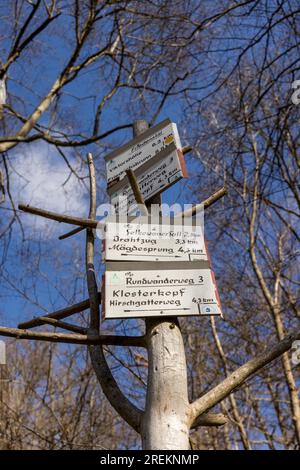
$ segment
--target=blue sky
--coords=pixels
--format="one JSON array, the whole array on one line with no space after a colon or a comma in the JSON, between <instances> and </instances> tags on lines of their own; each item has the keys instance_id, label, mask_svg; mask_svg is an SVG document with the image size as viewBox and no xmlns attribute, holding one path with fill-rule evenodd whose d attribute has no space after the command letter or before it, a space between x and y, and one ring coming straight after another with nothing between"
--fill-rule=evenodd
<instances>
[{"instance_id":1,"label":"blue sky","mask_svg":"<svg viewBox=\"0 0 300 470\"><path fill-rule=\"evenodd\" d=\"M16 279L13 286L6 282L0 287L2 298L0 313L2 323L13 327L19 321L41 313L41 306L48 311L65 306L71 300L80 300L86 295L83 278L73 289L68 283L72 296L63 289L56 289L63 278L68 277L67 268L59 262L61 255L74 269L80 265L80 273L84 270L83 260L84 246L82 232L72 240L58 241L57 236L71 227L21 213L22 231L18 223L14 226L8 248L5 252L11 262L5 266L4 278ZM85 217L88 212L87 179L78 181L55 148L40 141L30 144L19 145L8 152L8 164L11 182L12 197L16 206L21 202L46 209ZM67 30L66 23L72 23L68 16L62 15L53 27L49 27L38 40L38 46L33 55L25 52L21 59L16 61L9 70L7 82L8 102L13 104L24 114L30 113L49 89L55 78L66 62L70 50L69 41L71 37L66 37L59 33ZM84 72L81 77L65 87L63 98L63 114L57 116L56 129L63 131L73 128L84 134L89 132L98 98L108 90L109 80L103 79L96 63L88 73ZM87 168L85 164L85 156L88 151L92 151L97 165L98 203L107 200L105 176L104 155L112 148L119 146L132 137L132 131L128 129L114 134L95 145L73 149L62 149L68 160L80 177L87 178ZM150 117L153 110L147 105L143 116L135 114L134 108L129 109L129 92L123 87L110 103L104 114L101 126L101 133L118 125L130 123L135 119ZM180 100L171 98L166 103L156 120L158 122L168 117L178 124L183 146L188 143L188 137L181 134L180 123L182 117ZM163 193L163 202L191 202L191 195L187 196L187 181L182 181ZM3 22L2 27L6 32L1 43L0 53L4 59L11 47L10 34L11 22ZM192 163L192 155L188 154L186 158L189 174L195 178L200 166ZM31 276L35 276L30 263L37 263L40 271L36 287L33 293ZM47 111L38 123L47 126L51 117ZM45 259L36 260L40 243ZM1 4L0 9L2 15L7 14L9 6ZM34 259L24 256L27 251L33 250ZM27 298L16 290L16 284L26 294ZM2 207L9 208L10 204L8 200ZM7 132L6 126L1 130L4 136ZM193 179L189 179L189 184L193 184ZM53 251L53 259L48 255ZM77 112L72 111L75 104Z\"/></svg>"}]
</instances>

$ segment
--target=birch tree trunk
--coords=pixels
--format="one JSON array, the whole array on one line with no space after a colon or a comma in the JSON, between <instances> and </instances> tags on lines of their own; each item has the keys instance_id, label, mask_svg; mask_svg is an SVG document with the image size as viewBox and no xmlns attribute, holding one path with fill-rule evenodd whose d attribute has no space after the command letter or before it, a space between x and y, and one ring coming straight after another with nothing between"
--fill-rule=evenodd
<instances>
[{"instance_id":1,"label":"birch tree trunk","mask_svg":"<svg viewBox=\"0 0 300 470\"><path fill-rule=\"evenodd\" d=\"M186 361L183 340L177 319L175 317L164 320L151 318L146 320L146 335L148 355L148 379L145 412L142 419L141 428L142 445L144 450L190 450L189 437L189 409ZM134 123L134 135L141 135L148 127L147 121L141 120ZM150 210L152 204L161 204L160 196L151 200L147 205Z\"/></svg>"},{"instance_id":2,"label":"birch tree trunk","mask_svg":"<svg viewBox=\"0 0 300 470\"><path fill-rule=\"evenodd\" d=\"M154 319L147 319L146 324L146 332L148 352L148 381L145 412L143 418L141 431L143 450L186 450L190 449L189 440L189 405L187 387L187 375L185 353L183 341L177 319L166 320Z\"/></svg>"}]
</instances>

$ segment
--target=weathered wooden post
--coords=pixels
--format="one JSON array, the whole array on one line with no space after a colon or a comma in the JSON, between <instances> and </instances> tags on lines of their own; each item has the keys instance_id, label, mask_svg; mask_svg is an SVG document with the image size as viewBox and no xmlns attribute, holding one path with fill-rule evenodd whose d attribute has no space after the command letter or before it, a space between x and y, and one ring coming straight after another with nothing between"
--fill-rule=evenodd
<instances>
[{"instance_id":1,"label":"weathered wooden post","mask_svg":"<svg viewBox=\"0 0 300 470\"><path fill-rule=\"evenodd\" d=\"M281 340L239 367L222 381L192 403L188 401L186 360L183 342L177 318L170 316L179 311L180 315L222 315L216 284L205 249L196 250L196 256L205 256L202 260L195 259L193 249L182 252L173 248L171 262L158 256L160 246L149 263L147 255L145 266L140 270L137 266L142 258L130 257L128 263L121 263L119 248L109 247L106 237L105 250L106 268L104 282L104 295L98 292L94 264L94 237L89 229L86 247L86 263L89 299L20 324L18 329L0 326L0 335L22 339L88 345L95 372L104 393L116 412L137 432L141 434L144 450L186 450L190 448L189 431L200 426L222 426L228 422L228 417L221 413L212 413L211 409L244 384L247 379L290 349L300 337L300 330L294 330ZM176 137L177 131L168 118L143 135L149 125L144 121L138 121L134 127L136 135L142 135L133 142L139 146L132 148L132 141L106 157L108 164L108 190L113 201L128 191L128 181L133 192L126 201L142 203L145 212L161 202L157 194L184 176L183 167L172 136ZM138 409L122 392L108 366L103 349L104 345L148 348L148 379L145 410ZM92 155L89 155L90 195L90 211L88 219L65 215L21 204L17 207L25 212L79 227L64 235L61 239L74 235L82 228L87 229L97 228L99 222L95 219L96 197L96 176ZM172 291L177 299L181 290L183 297L176 308L159 309L160 313L170 312L159 318L148 315L150 311L154 312L158 309L146 310L147 301L134 303L132 292L118 288L123 285L138 289L138 296L143 297L140 284L149 289L154 285L160 285L158 297L162 295L161 286L167 287L168 297ZM129 312L138 312L130 317L146 316L146 334L141 336L129 336L101 334L99 327L99 306L101 300L103 318L127 318ZM165 125L171 125L164 138L168 139L167 148L160 150L162 142L160 133L156 141L148 140L146 158L154 160L153 164L131 161L141 155L140 149L151 134L162 131ZM60 320L84 310L90 307L91 321L89 330ZM192 216L202 209L206 209L224 196L227 188L221 188L203 202L182 213L185 217ZM30 332L30 328L48 323L74 333ZM184 279L184 289L176 290L184 278L178 278L178 271L191 271L193 277ZM162 277L156 274L159 266L159 271L167 271L160 280L152 283L153 277ZM155 176L151 184L145 183L144 175L151 177L151 170ZM127 162L131 163L132 168L124 168L124 152L127 152ZM188 256L187 263L175 262L176 257L183 259ZM135 249L143 237L139 235L134 241ZM129 299L129 303L118 301L124 296ZM125 308L132 305L141 309L129 310ZM153 305L168 305L159 301ZM155 296L159 290L152 289ZM167 165L168 173L163 171ZM139 279L139 272L144 274ZM106 229L110 226L107 220ZM124 181L124 173L128 180ZM174 134L168 134L171 129Z\"/></svg>"},{"instance_id":2,"label":"weathered wooden post","mask_svg":"<svg viewBox=\"0 0 300 470\"><path fill-rule=\"evenodd\" d=\"M185 353L183 341L177 317L170 317L163 320L152 318L146 319L146 335L148 355L148 379L145 412L142 421L141 431L143 450L186 450L190 449L189 438L189 406L187 384L187 374ZM140 135L148 129L147 121L139 120L134 125L134 136ZM151 205L162 203L159 194L147 202L147 207L151 212Z\"/></svg>"}]
</instances>

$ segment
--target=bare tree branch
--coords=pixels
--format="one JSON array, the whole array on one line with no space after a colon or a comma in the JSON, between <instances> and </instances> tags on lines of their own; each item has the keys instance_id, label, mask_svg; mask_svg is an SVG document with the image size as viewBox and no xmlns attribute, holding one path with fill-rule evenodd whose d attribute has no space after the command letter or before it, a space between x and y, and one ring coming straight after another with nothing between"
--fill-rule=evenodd
<instances>
[{"instance_id":1,"label":"bare tree branch","mask_svg":"<svg viewBox=\"0 0 300 470\"><path fill-rule=\"evenodd\" d=\"M197 418L199 416L206 412L230 394L234 390L242 385L249 377L280 356L291 348L294 341L300 339L300 330L296 330L284 338L284 339L274 346L246 363L231 374L226 379L203 396L192 403L190 419L191 425Z\"/></svg>"},{"instance_id":2,"label":"bare tree branch","mask_svg":"<svg viewBox=\"0 0 300 470\"><path fill-rule=\"evenodd\" d=\"M40 317L40 319L44 324L48 324L53 326L80 334L86 335L87 333L87 328L80 327L80 326L61 321L50 317Z\"/></svg>"},{"instance_id":3,"label":"bare tree branch","mask_svg":"<svg viewBox=\"0 0 300 470\"><path fill-rule=\"evenodd\" d=\"M223 187L217 191L204 201L198 205L196 205L190 209L189 209L182 213L182 216L186 217L190 217L195 215L201 208L202 206L205 209L209 207L219 200L220 199L227 193L227 188Z\"/></svg>"},{"instance_id":4,"label":"bare tree branch","mask_svg":"<svg viewBox=\"0 0 300 470\"><path fill-rule=\"evenodd\" d=\"M96 228L99 221L94 220L78 218L78 217L64 215L41 209L33 207L27 205L19 204L18 208L24 212L30 213L36 215L53 220L69 224L76 225L83 227Z\"/></svg>"},{"instance_id":5,"label":"bare tree branch","mask_svg":"<svg viewBox=\"0 0 300 470\"><path fill-rule=\"evenodd\" d=\"M20 323L17 328L23 329L27 329L42 325L45 323L42 319L47 318L59 320L63 319L74 314L79 313L86 310L90 307L90 299L85 300L78 303L59 310L47 315L43 315L28 321ZM101 295L102 294L98 293L99 301L101 300Z\"/></svg>"},{"instance_id":6,"label":"bare tree branch","mask_svg":"<svg viewBox=\"0 0 300 470\"><path fill-rule=\"evenodd\" d=\"M89 350L91 359L96 375L104 393L111 404L124 420L139 433L142 414L142 412L129 401L122 392L114 378L107 363L104 353L103 348L99 346L89 346ZM94 236L92 230L88 228L87 232L86 255L87 280L90 299L90 333L93 335L97 333L99 326L99 303L97 295L98 290L94 273ZM89 154L88 159L90 175L90 216L95 218L96 204L96 191L95 172L92 154Z\"/></svg>"},{"instance_id":7,"label":"bare tree branch","mask_svg":"<svg viewBox=\"0 0 300 470\"><path fill-rule=\"evenodd\" d=\"M72 236L84 230L86 228L82 227L78 227L74 229L60 236L59 235L59 240L63 240Z\"/></svg>"},{"instance_id":8,"label":"bare tree branch","mask_svg":"<svg viewBox=\"0 0 300 470\"><path fill-rule=\"evenodd\" d=\"M212 427L218 426L222 426L228 423L228 417L226 416L222 413L213 413L209 412L204 414L200 416L194 421L191 429L195 429L200 426L214 426Z\"/></svg>"},{"instance_id":9,"label":"bare tree branch","mask_svg":"<svg viewBox=\"0 0 300 470\"><path fill-rule=\"evenodd\" d=\"M90 333L86 335L80 334L73 334L29 331L20 329L4 327L0 327L0 336L11 337L19 339L48 341L46 342L64 343L88 345L109 345L122 346L145 347L145 342L144 337L138 337L107 335L100 335Z\"/></svg>"}]
</instances>

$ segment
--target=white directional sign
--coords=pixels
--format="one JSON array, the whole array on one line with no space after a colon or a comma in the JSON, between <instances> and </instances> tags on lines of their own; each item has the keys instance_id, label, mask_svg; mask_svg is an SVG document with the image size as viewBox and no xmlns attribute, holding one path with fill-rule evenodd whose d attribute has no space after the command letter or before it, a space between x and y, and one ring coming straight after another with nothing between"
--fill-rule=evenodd
<instances>
[{"instance_id":1,"label":"white directional sign","mask_svg":"<svg viewBox=\"0 0 300 470\"><path fill-rule=\"evenodd\" d=\"M104 298L103 309L103 318L108 319L144 317L184 316L199 315L222 315L220 302L213 274L207 261L181 262L143 262L135 264L131 262L106 262L103 294Z\"/></svg>"},{"instance_id":2,"label":"white directional sign","mask_svg":"<svg viewBox=\"0 0 300 470\"><path fill-rule=\"evenodd\" d=\"M132 217L121 217L119 221L113 221L107 220L105 224L105 240L103 246L103 256L106 261L179 261L208 260L207 256L203 231L203 227L199 225L193 225L191 219L186 220L182 219L179 221L175 219L161 218L157 219L145 217L134 218Z\"/></svg>"},{"instance_id":3,"label":"white directional sign","mask_svg":"<svg viewBox=\"0 0 300 470\"><path fill-rule=\"evenodd\" d=\"M155 126L149 129L145 132L109 154L105 157L106 163L108 188L124 178L126 174L126 170L130 168L134 170L149 160L169 144L174 143L177 148L181 150L181 144L176 124L171 122L168 118Z\"/></svg>"},{"instance_id":4,"label":"white directional sign","mask_svg":"<svg viewBox=\"0 0 300 470\"><path fill-rule=\"evenodd\" d=\"M186 176L184 157L181 151L177 149L173 142L166 148L151 159L135 170L136 178L145 201L160 193L182 178ZM115 208L116 213L129 214L135 213L137 209L136 201L127 177L126 175L122 180L108 189L108 193L110 196L111 203Z\"/></svg>"}]
</instances>

